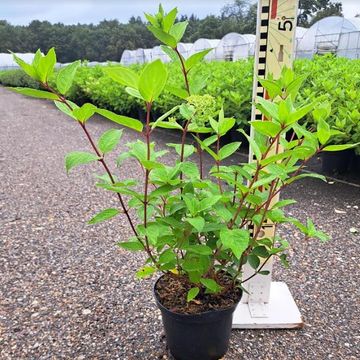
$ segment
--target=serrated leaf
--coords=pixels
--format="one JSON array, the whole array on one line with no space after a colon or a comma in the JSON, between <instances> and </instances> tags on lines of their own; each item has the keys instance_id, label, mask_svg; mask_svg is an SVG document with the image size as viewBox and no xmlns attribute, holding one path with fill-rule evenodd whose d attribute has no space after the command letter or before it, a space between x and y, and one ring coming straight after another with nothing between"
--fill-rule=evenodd
<instances>
[{"instance_id":1,"label":"serrated leaf","mask_svg":"<svg viewBox=\"0 0 360 360\"><path fill-rule=\"evenodd\" d=\"M123 130L115 129L110 129L108 130L102 134L98 142L98 146L100 150L103 154L107 153L111 151L116 147L119 142L123 132Z\"/></svg>"},{"instance_id":2,"label":"serrated leaf","mask_svg":"<svg viewBox=\"0 0 360 360\"><path fill-rule=\"evenodd\" d=\"M95 224L109 219L119 214L121 212L117 209L113 208L109 208L102 211L96 215L89 221L88 220L88 224Z\"/></svg>"},{"instance_id":3,"label":"serrated leaf","mask_svg":"<svg viewBox=\"0 0 360 360\"><path fill-rule=\"evenodd\" d=\"M240 258L243 252L247 249L249 242L250 236L248 231L244 229L226 229L228 228L220 230L220 239L225 249L231 249L231 250L237 259L241 259Z\"/></svg>"},{"instance_id":4,"label":"serrated leaf","mask_svg":"<svg viewBox=\"0 0 360 360\"><path fill-rule=\"evenodd\" d=\"M99 160L99 157L94 154L85 152L71 152L65 156L65 166L67 173L74 167L85 164L95 161Z\"/></svg>"},{"instance_id":5,"label":"serrated leaf","mask_svg":"<svg viewBox=\"0 0 360 360\"><path fill-rule=\"evenodd\" d=\"M198 232L201 232L205 225L205 220L201 217L196 217L194 218L186 218L186 221L190 223Z\"/></svg>"}]
</instances>

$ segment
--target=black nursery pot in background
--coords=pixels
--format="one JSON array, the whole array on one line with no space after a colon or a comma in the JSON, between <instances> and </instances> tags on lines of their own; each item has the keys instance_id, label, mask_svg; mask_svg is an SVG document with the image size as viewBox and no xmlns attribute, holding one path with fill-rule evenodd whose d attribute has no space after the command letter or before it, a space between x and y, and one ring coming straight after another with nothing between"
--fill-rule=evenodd
<instances>
[{"instance_id":1,"label":"black nursery pot in background","mask_svg":"<svg viewBox=\"0 0 360 360\"><path fill-rule=\"evenodd\" d=\"M159 301L156 295L156 283L153 290L157 305L161 311L168 347L173 357L177 360L215 360L219 359L225 355L228 349L232 326L232 320L237 304L229 308L222 310L215 310L193 315L175 313L164 307Z\"/></svg>"},{"instance_id":2,"label":"black nursery pot in background","mask_svg":"<svg viewBox=\"0 0 360 360\"><path fill-rule=\"evenodd\" d=\"M352 149L336 152L322 152L322 171L327 174L331 175L332 174L343 174L348 172L353 161L355 155Z\"/></svg>"}]
</instances>

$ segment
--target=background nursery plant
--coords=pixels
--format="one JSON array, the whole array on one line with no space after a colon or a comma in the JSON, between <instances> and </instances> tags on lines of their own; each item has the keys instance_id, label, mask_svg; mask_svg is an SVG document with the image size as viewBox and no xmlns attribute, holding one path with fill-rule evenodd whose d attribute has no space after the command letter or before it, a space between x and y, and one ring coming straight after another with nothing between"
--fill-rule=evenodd
<instances>
[{"instance_id":1,"label":"background nursery plant","mask_svg":"<svg viewBox=\"0 0 360 360\"><path fill-rule=\"evenodd\" d=\"M289 242L279 237L271 238L263 237L262 225L267 222L294 224L305 236L326 240L327 236L316 229L311 219L305 224L285 214L283 208L295 202L288 198L276 203L272 201L281 190L295 181L310 176L325 179L317 174L301 173L309 159L323 151L340 151L355 145L328 145L341 131L331 128L327 122L329 111L320 111L316 101L297 101L297 95L306 76L295 77L291 70L285 68L280 79L261 81L270 96L268 100L257 98L256 105L266 117L266 121L251 121L257 137L253 139L240 130L247 139L254 155L254 161L248 164L226 165L226 159L235 153L241 142L233 142L221 147L221 138L234 127L236 119L224 116L224 111L210 95L202 93L208 79L197 73L197 67L209 50L195 54L185 60L176 49L186 29L187 21L175 23L176 9L165 15L161 7L159 13L154 16L146 14L149 30L163 43L162 48L172 59L182 77L182 85L168 85L168 70L159 60L149 63L139 73L121 66L104 68L105 75L125 87L125 92L142 103L146 110L145 126L139 120L117 114L88 103L79 106L66 98L80 63L75 62L56 73L56 87L49 85L49 78L54 75L56 56L54 48L44 56L38 51L31 65L14 56L17 62L27 74L40 83L42 89L12 88L17 93L54 101L57 108L78 123L89 142L91 152L76 151L67 155L65 161L66 171L70 172L74 167L96 161L105 173L97 179L97 186L115 194L120 207L104 209L88 222L92 224L117 216L126 216L133 233L133 238L117 243L120 247L133 251L143 251L146 255L145 265L136 273L140 279L159 272L164 275L158 284L157 295L164 306L182 313L197 313L216 308L225 308L239 301L241 284L248 279L242 279L242 267L248 263L254 270L254 275L266 275L262 268L271 257L279 257L282 263L287 266L286 251ZM118 176L114 174L115 166L108 163L108 155L120 142L123 130L117 128L107 131L96 141L87 129L87 121L96 113L140 133L138 141L126 144L127 151L120 153L116 163ZM167 144L168 151L159 150L152 140L152 133L159 127L179 130L179 143ZM166 113L152 120L152 110L163 94L165 87L177 96L179 103ZM127 178L120 169L127 158L137 162L143 170L144 179ZM311 132L298 122L315 111L315 127ZM179 156L175 163L168 165L161 160L167 151L175 152ZM205 153L213 159L213 165L208 171L203 164ZM291 138L286 141L285 133L292 133Z\"/></svg>"}]
</instances>

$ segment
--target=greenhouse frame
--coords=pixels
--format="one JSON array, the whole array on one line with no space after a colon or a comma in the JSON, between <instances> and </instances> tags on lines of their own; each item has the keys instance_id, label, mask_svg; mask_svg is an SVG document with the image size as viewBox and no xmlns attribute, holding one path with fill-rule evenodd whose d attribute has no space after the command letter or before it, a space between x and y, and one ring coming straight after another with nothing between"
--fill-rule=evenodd
<instances>
[{"instance_id":1,"label":"greenhouse frame","mask_svg":"<svg viewBox=\"0 0 360 360\"><path fill-rule=\"evenodd\" d=\"M360 54L359 41L360 23L360 19L356 18L351 19L335 16L331 16L320 20L314 24L309 28L298 42L296 52L296 56L299 58L311 58L315 55L320 55L328 53L332 53L341 56L355 58L359 58Z\"/></svg>"}]
</instances>

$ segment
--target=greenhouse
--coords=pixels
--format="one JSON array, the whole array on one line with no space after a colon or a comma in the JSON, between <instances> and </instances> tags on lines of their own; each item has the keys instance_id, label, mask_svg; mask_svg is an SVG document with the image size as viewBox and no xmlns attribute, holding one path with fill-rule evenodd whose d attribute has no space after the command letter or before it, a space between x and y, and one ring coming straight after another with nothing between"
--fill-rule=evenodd
<instances>
[{"instance_id":1,"label":"greenhouse","mask_svg":"<svg viewBox=\"0 0 360 360\"><path fill-rule=\"evenodd\" d=\"M240 36L242 36L242 41L244 42L240 42L234 46L233 55L233 61L235 61L241 59L245 59L251 56L254 56L255 50L256 36L252 34L244 34Z\"/></svg>"},{"instance_id":2,"label":"greenhouse","mask_svg":"<svg viewBox=\"0 0 360 360\"><path fill-rule=\"evenodd\" d=\"M136 61L135 62L136 57L135 50L124 50L123 55L122 53L121 61L120 61L122 65L130 65L135 63Z\"/></svg>"},{"instance_id":3,"label":"greenhouse","mask_svg":"<svg viewBox=\"0 0 360 360\"><path fill-rule=\"evenodd\" d=\"M297 26L295 30L295 49L297 49L299 43L304 36L308 29L306 28Z\"/></svg>"},{"instance_id":4,"label":"greenhouse","mask_svg":"<svg viewBox=\"0 0 360 360\"><path fill-rule=\"evenodd\" d=\"M221 60L232 61L234 58L234 52L237 51L238 53L238 58L248 57L250 51L250 47L254 48L255 40L255 35L244 35L233 32L224 36L216 47L215 52L216 60Z\"/></svg>"},{"instance_id":5,"label":"greenhouse","mask_svg":"<svg viewBox=\"0 0 360 360\"><path fill-rule=\"evenodd\" d=\"M336 16L332 16L320 20L310 27L298 43L297 46L296 56L299 58L311 58L313 55L318 54L332 53L347 57L358 58L360 53L359 46L360 19L355 18L351 19Z\"/></svg>"},{"instance_id":6,"label":"greenhouse","mask_svg":"<svg viewBox=\"0 0 360 360\"><path fill-rule=\"evenodd\" d=\"M169 56L163 52L163 51L160 46L156 46L150 50L152 50L152 59L155 60L159 59L163 62L169 62L170 60Z\"/></svg>"},{"instance_id":7,"label":"greenhouse","mask_svg":"<svg viewBox=\"0 0 360 360\"><path fill-rule=\"evenodd\" d=\"M189 55L193 55L193 54L204 50L213 48L214 50L211 51L206 55L204 59L208 61L211 61L216 59L215 49L221 41L217 39L211 39L201 38L194 42Z\"/></svg>"},{"instance_id":8,"label":"greenhouse","mask_svg":"<svg viewBox=\"0 0 360 360\"><path fill-rule=\"evenodd\" d=\"M0 70L7 70L13 68L17 68L19 67L13 59L13 55L9 53L1 53L0 56ZM31 63L35 55L36 54L30 53L16 53L17 56L26 62Z\"/></svg>"},{"instance_id":9,"label":"greenhouse","mask_svg":"<svg viewBox=\"0 0 360 360\"><path fill-rule=\"evenodd\" d=\"M190 52L193 45L192 43L179 43L177 47L178 49L178 50L183 57L186 58L190 55Z\"/></svg>"},{"instance_id":10,"label":"greenhouse","mask_svg":"<svg viewBox=\"0 0 360 360\"><path fill-rule=\"evenodd\" d=\"M152 61L152 49L144 49L140 48L136 50L135 51L135 63L137 63L141 64L146 63Z\"/></svg>"}]
</instances>

